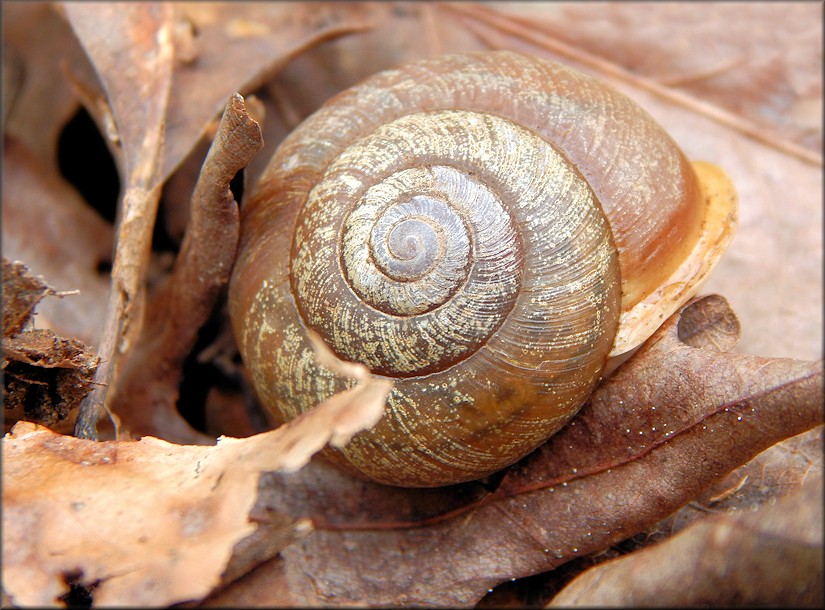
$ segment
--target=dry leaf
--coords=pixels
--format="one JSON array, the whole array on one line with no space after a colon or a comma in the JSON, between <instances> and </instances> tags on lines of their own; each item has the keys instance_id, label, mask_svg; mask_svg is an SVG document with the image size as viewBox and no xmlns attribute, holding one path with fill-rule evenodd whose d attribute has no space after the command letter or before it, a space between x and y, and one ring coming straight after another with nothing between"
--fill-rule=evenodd
<instances>
[{"instance_id":1,"label":"dry leaf","mask_svg":"<svg viewBox=\"0 0 825 610\"><path fill-rule=\"evenodd\" d=\"M167 605L204 597L226 578L233 578L281 550L272 543L273 536L283 544L308 531L307 522L268 510L253 510L261 471L295 471L328 441L343 442L356 432L374 425L383 412L386 395L391 386L383 380L364 379L346 394L333 397L305 416L271 432L244 439L221 438L215 447L178 446L148 436L136 442L122 441L97 442L57 435L45 428L21 422L3 441L3 542L4 556L3 587L17 605L53 605L69 592L68 584L84 587L98 605Z\"/></svg>"},{"instance_id":2,"label":"dry leaf","mask_svg":"<svg viewBox=\"0 0 825 610\"><path fill-rule=\"evenodd\" d=\"M3 28L3 89L4 105L3 112L5 133L19 140L42 164L54 159L60 130L80 105L64 72L65 65L72 65L76 71L86 71L88 67L82 48L78 45L70 28L57 12L51 2L27 2L23 3L6 3L2 6Z\"/></svg>"},{"instance_id":3,"label":"dry leaf","mask_svg":"<svg viewBox=\"0 0 825 610\"><path fill-rule=\"evenodd\" d=\"M825 598L823 594L823 490L821 477L814 477L798 490L781 499L774 505L764 505L759 511L732 516L718 515L696 523L667 541L594 568L577 578L554 599L551 606L619 606L632 607L695 606L740 606L821 607Z\"/></svg>"},{"instance_id":4,"label":"dry leaf","mask_svg":"<svg viewBox=\"0 0 825 610\"><path fill-rule=\"evenodd\" d=\"M243 98L237 92L228 101L217 135L205 162L192 197L191 216L187 232L172 274L163 287L154 294L149 308L147 328L125 359L122 375L109 396L110 409L117 415L124 430L118 431L122 438L127 432L135 435L148 434L159 428L167 440L182 443L210 442L210 438L193 430L176 411L176 405L184 361L194 346L200 329L210 316L220 293L228 281L238 243L239 211L229 184L234 176L245 167L262 146L260 127L246 112Z\"/></svg>"},{"instance_id":5,"label":"dry leaf","mask_svg":"<svg viewBox=\"0 0 825 610\"><path fill-rule=\"evenodd\" d=\"M640 14L640 3L555 3L551 10L513 6L509 3L494 3L497 9L533 20L549 35L670 87L679 89L698 99L704 99L739 116L744 117L818 152L822 146L822 127L821 30L810 25L822 21L822 8L816 4L800 2L785 5L769 4L713 3L700 12L676 3L644 6L644 19Z\"/></svg>"},{"instance_id":6,"label":"dry leaf","mask_svg":"<svg viewBox=\"0 0 825 610\"><path fill-rule=\"evenodd\" d=\"M85 2L72 2L61 5L67 18L93 65L106 95L106 109L101 111L110 113L111 126L108 135L121 155L121 170L127 186L127 204L129 189L151 191L158 186L160 153L162 144L163 126L170 86L173 52L171 27L172 11L168 3L147 4L137 3L104 4ZM130 210L127 205L122 220L128 223L131 215L139 210Z\"/></svg>"}]
</instances>

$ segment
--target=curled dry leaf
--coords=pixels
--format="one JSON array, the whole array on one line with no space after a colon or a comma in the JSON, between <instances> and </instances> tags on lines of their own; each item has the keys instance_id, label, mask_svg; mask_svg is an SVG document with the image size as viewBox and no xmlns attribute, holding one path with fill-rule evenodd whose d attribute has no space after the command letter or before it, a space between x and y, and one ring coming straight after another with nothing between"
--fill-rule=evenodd
<instances>
[{"instance_id":1,"label":"curled dry leaf","mask_svg":"<svg viewBox=\"0 0 825 610\"><path fill-rule=\"evenodd\" d=\"M359 430L370 427L380 418L390 386L386 381L370 378L358 381L346 395L334 396L303 417L275 430L245 439L221 438L215 447L178 446L148 436L138 441L92 441L57 435L35 424L19 423L3 441L3 587L17 605L53 605L68 592L68 582L85 587L98 605L166 605L202 598L222 582L233 578L278 552L281 546L310 531L310 522L275 511L254 509L261 471L292 471L300 467L330 439L340 443Z\"/></svg>"},{"instance_id":2,"label":"curled dry leaf","mask_svg":"<svg viewBox=\"0 0 825 610\"><path fill-rule=\"evenodd\" d=\"M575 579L553 599L551 606L623 606L627 607L698 606L760 606L821 607L823 603L823 493L821 477L813 477L797 490L772 505L764 505L758 512L733 515L717 515L696 523L667 541L595 567Z\"/></svg>"},{"instance_id":3,"label":"curled dry leaf","mask_svg":"<svg viewBox=\"0 0 825 610\"><path fill-rule=\"evenodd\" d=\"M248 114L242 97L236 93L228 100L217 134L204 163L193 195L187 232L172 274L148 305L147 326L124 361L122 374L110 393L110 407L128 431L136 435L158 433L168 440L184 443L207 442L211 440L191 428L175 409L184 361L196 343L199 330L209 317L221 291L227 283L238 242L238 207L229 186L236 173L243 169L263 145L259 126Z\"/></svg>"},{"instance_id":4,"label":"curled dry leaf","mask_svg":"<svg viewBox=\"0 0 825 610\"><path fill-rule=\"evenodd\" d=\"M36 305L47 296L62 296L38 278L33 277L22 262L12 263L3 258L3 336L2 340L4 388L3 392L6 430L19 418L53 426L66 419L90 390L98 359L80 340L59 338L50 330L33 328L32 318Z\"/></svg>"},{"instance_id":5,"label":"curled dry leaf","mask_svg":"<svg viewBox=\"0 0 825 610\"><path fill-rule=\"evenodd\" d=\"M551 569L573 558L602 549L642 531L695 497L699 492L775 442L822 423L822 363L758 358L716 350L732 342L721 338L735 331L735 321L724 299L710 296L691 305L684 314L677 314L610 378L604 381L578 416L539 450L506 473L496 488L494 481L429 490L400 490L349 478L314 463L293 476L268 476L261 494L261 507L314 520L315 532L281 552L286 560L273 568L291 597L266 603L304 604L353 603L367 599L376 604L464 605L474 603L496 584ZM680 318L685 315L682 336L691 337L692 347L679 340Z\"/></svg>"}]
</instances>

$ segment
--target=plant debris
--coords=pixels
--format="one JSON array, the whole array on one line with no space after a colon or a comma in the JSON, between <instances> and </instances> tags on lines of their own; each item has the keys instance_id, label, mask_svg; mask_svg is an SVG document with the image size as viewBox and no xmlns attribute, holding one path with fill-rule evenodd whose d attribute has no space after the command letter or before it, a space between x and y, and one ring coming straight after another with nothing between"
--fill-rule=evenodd
<instances>
[{"instance_id":1,"label":"plant debris","mask_svg":"<svg viewBox=\"0 0 825 610\"><path fill-rule=\"evenodd\" d=\"M37 304L47 296L65 296L57 292L40 279L33 276L22 262L11 262L3 257L3 356L5 423L7 430L17 420L25 420L51 426L67 419L90 390L99 359L87 346L77 339L57 337L50 329L33 329L33 315Z\"/></svg>"}]
</instances>

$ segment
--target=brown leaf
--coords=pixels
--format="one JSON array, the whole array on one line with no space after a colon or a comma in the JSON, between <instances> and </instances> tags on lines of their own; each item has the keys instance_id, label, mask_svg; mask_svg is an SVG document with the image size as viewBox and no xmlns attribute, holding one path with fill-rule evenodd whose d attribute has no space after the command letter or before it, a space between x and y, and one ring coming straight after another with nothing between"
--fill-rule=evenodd
<instances>
[{"instance_id":1,"label":"brown leaf","mask_svg":"<svg viewBox=\"0 0 825 610\"><path fill-rule=\"evenodd\" d=\"M820 426L807 432L777 443L728 475L709 486L696 498L653 526L605 550L573 560L554 570L531 578L504 583L481 601L480 607L499 607L503 605L522 605L541 606L547 603L576 576L595 566L615 558L628 555L669 538L683 530L692 523L706 519L711 515L752 513L762 506L771 506L788 493L792 493L810 478L822 475L822 430Z\"/></svg>"},{"instance_id":2,"label":"brown leaf","mask_svg":"<svg viewBox=\"0 0 825 610\"><path fill-rule=\"evenodd\" d=\"M166 605L204 597L224 580L234 578L275 554L285 544L309 531L309 522L267 509L253 509L261 471L294 471L329 440L338 441L374 424L383 413L386 394L391 387L386 381L369 379L359 382L343 399L338 394L301 418L273 431L245 439L221 438L216 447L178 446L147 436L137 442L123 441L96 442L56 435L44 428L21 423L3 441L3 588L18 605L53 605L68 593L68 584L85 587L97 605Z\"/></svg>"},{"instance_id":3,"label":"brown leaf","mask_svg":"<svg viewBox=\"0 0 825 610\"><path fill-rule=\"evenodd\" d=\"M62 6L68 20L93 64L106 95L106 100L116 132L109 133L122 156L122 173L129 187L150 191L157 187L160 175L158 169L163 132L163 125L170 88L173 50L171 29L172 11L168 3L149 4L135 3L108 4L103 3L69 2ZM130 214L139 211L126 208L123 219L129 222Z\"/></svg>"},{"instance_id":4,"label":"brown leaf","mask_svg":"<svg viewBox=\"0 0 825 610\"><path fill-rule=\"evenodd\" d=\"M752 606L821 607L823 603L823 576L822 477L815 477L774 505L763 505L758 512L733 515L718 515L696 523L667 541L594 568L577 578L552 600L551 606L624 606L628 607L697 606Z\"/></svg>"},{"instance_id":5,"label":"brown leaf","mask_svg":"<svg viewBox=\"0 0 825 610\"><path fill-rule=\"evenodd\" d=\"M821 48L822 34L817 25L822 19L821 8L814 4L798 3L789 6L717 3L700 12L678 3L656 5L625 2L592 6L571 3L559 5L557 11L516 9L499 2L496 8L529 18L551 36L673 88L677 88L771 129L816 151L820 151L822 143L821 120L821 94L821 55L809 51ZM784 108L785 112L776 113L776 107ZM645 19L638 19L643 9ZM697 49L703 52L685 52Z\"/></svg>"},{"instance_id":6,"label":"brown leaf","mask_svg":"<svg viewBox=\"0 0 825 610\"><path fill-rule=\"evenodd\" d=\"M603 549L650 526L697 495L702 490L773 443L822 423L822 363L762 359L692 347L678 341L678 313L627 363L599 387L592 400L569 425L525 461L510 470L492 494L476 483L435 490L401 490L353 480L318 464L290 477L270 476L259 500L271 509L312 518L317 531L283 551L285 561L277 578L285 578L291 597L277 603L351 603L366 599L378 604L468 605L478 600L492 585L550 569L575 557ZM720 315L720 297L697 302L688 318L727 320L729 315ZM717 333L706 333L705 344L712 344Z\"/></svg>"},{"instance_id":7,"label":"brown leaf","mask_svg":"<svg viewBox=\"0 0 825 610\"><path fill-rule=\"evenodd\" d=\"M38 306L39 326L51 328L61 335L76 337L92 345L97 345L109 287L108 278L101 275L100 268L107 266L112 254L112 227L86 205L75 190L50 167L15 139L6 138L4 152L2 223L3 252L8 258L23 260L66 290L78 290L79 294L66 301L47 300Z\"/></svg>"}]
</instances>

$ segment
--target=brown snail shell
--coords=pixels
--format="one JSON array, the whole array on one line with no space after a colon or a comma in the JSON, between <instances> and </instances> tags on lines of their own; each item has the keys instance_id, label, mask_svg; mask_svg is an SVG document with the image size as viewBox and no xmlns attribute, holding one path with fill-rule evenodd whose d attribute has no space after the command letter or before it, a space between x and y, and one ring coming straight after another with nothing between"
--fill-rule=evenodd
<instances>
[{"instance_id":1,"label":"brown snail shell","mask_svg":"<svg viewBox=\"0 0 825 610\"><path fill-rule=\"evenodd\" d=\"M727 245L735 226L736 196L726 176L711 164L691 164L661 127L631 100L598 81L556 63L508 52L444 56L378 74L333 98L283 141L242 212L241 243L230 287L230 310L240 349L262 402L282 420L289 420L349 384L315 363L307 329L315 330L341 358L363 363L375 373L395 379L384 416L374 429L359 434L342 450L327 449L330 458L379 481L402 486L437 486L475 479L506 467L534 449L574 416L597 383L609 357L638 346L699 287Z\"/></svg>"}]
</instances>

